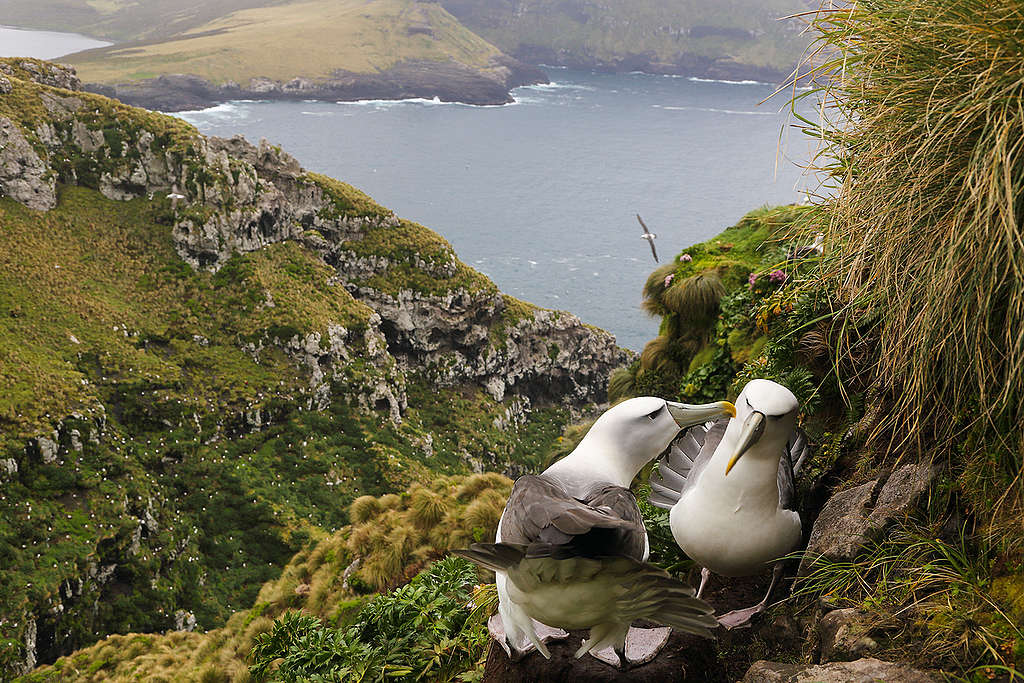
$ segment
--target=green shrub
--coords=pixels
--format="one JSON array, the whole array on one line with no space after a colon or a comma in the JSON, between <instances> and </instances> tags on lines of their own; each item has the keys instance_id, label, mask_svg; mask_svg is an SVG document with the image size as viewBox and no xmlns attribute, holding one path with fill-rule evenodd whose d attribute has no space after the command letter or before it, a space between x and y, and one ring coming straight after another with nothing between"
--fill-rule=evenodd
<instances>
[{"instance_id":1,"label":"green shrub","mask_svg":"<svg viewBox=\"0 0 1024 683\"><path fill-rule=\"evenodd\" d=\"M471 607L477 575L474 565L460 558L448 558L434 564L430 569L418 575L407 585L388 594L378 596L362 607L348 629L327 628L319 618L293 612L284 615L275 622L272 630L257 637L252 653L253 666L249 669L258 680L272 674L273 680L292 682L321 677L325 680L401 681L446 680L479 665L488 639L485 624L487 612Z\"/></svg>"}]
</instances>

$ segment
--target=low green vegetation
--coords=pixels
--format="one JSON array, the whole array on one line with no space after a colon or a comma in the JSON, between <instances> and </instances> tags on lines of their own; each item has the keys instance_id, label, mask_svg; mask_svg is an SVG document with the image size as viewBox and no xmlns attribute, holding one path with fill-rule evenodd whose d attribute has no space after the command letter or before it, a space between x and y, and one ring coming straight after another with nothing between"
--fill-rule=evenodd
<instances>
[{"instance_id":1,"label":"low green vegetation","mask_svg":"<svg viewBox=\"0 0 1024 683\"><path fill-rule=\"evenodd\" d=\"M205 632L113 635L20 679L26 683L66 681L193 681L306 680L319 675L326 680L476 680L486 648L486 619L494 608L493 586L474 587L479 581L477 570L466 561L450 558L436 562L448 549L494 537L497 521L512 481L496 473L437 478L429 487L416 484L403 493L359 497L348 507L351 524L311 542L291 558L278 577L265 583L247 608L233 613L224 626ZM379 575L373 567L394 562L390 575L380 577L381 587L392 591L376 595L370 582ZM419 545L410 553L394 548L395 543L408 549L415 538Z\"/></svg>"},{"instance_id":2,"label":"low green vegetation","mask_svg":"<svg viewBox=\"0 0 1024 683\"><path fill-rule=\"evenodd\" d=\"M478 608L470 609L474 595L472 588L477 579L476 567L464 559L452 557L440 561L405 585L389 594L379 596L364 605L347 628L326 627L315 617L291 613L276 621L272 630L257 637L252 652L253 665L251 671L256 680L264 680L271 671L273 680L291 682L321 677L325 680L393 681L420 681L479 680L479 673L473 670L481 666L489 638L485 625L492 605L485 603ZM478 675L467 675L468 670Z\"/></svg>"}]
</instances>

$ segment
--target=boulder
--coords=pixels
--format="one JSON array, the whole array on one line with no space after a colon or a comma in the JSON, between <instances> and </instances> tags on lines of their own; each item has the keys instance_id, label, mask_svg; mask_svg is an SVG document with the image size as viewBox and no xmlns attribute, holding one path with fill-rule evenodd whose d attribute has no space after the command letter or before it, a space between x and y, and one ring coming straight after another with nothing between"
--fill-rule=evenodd
<instances>
[{"instance_id":1,"label":"boulder","mask_svg":"<svg viewBox=\"0 0 1024 683\"><path fill-rule=\"evenodd\" d=\"M870 658L865 658L851 662L833 663L820 665L788 664L761 660L754 663L743 678L741 683L877 683L881 681L888 683L935 683L938 679L922 671L904 666Z\"/></svg>"},{"instance_id":2,"label":"boulder","mask_svg":"<svg viewBox=\"0 0 1024 683\"><path fill-rule=\"evenodd\" d=\"M928 490L938 471L936 466L926 463L911 463L896 468L888 475L836 493L830 498L815 521L799 571L800 575L809 574L817 557L835 561L848 561L853 559L864 545L881 534L884 529L913 510L921 498Z\"/></svg>"}]
</instances>

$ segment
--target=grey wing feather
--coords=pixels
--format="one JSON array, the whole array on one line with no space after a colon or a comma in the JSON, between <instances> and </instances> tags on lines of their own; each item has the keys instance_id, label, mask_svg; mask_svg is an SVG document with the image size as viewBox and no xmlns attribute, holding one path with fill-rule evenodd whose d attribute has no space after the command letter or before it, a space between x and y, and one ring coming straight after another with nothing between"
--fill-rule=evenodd
<instances>
[{"instance_id":1,"label":"grey wing feather","mask_svg":"<svg viewBox=\"0 0 1024 683\"><path fill-rule=\"evenodd\" d=\"M796 510L795 502L796 492L795 479L809 454L809 449L806 435L801 429L794 429L786 445L785 451L780 461L778 476L778 483L780 502L780 507L784 509Z\"/></svg>"},{"instance_id":2,"label":"grey wing feather","mask_svg":"<svg viewBox=\"0 0 1024 683\"><path fill-rule=\"evenodd\" d=\"M695 482L699 474L707 464L722 438L728 423L728 418L714 422L695 426L688 429L671 444L668 454L659 461L657 471L650 477L651 495L648 501L653 505L669 510L679 499L684 491Z\"/></svg>"},{"instance_id":3,"label":"grey wing feather","mask_svg":"<svg viewBox=\"0 0 1024 683\"><path fill-rule=\"evenodd\" d=\"M545 476L524 475L516 481L501 519L501 536L504 543L530 546L534 544L551 545L571 545L581 552L589 554L605 549L611 554L626 553L635 543L635 536L645 536L643 524L631 493L618 487L604 486L587 494L595 501L590 503L576 499L566 493L560 484ZM608 493L605 488L624 492L628 500L620 493ZM630 514L630 504L635 514Z\"/></svg>"},{"instance_id":4,"label":"grey wing feather","mask_svg":"<svg viewBox=\"0 0 1024 683\"><path fill-rule=\"evenodd\" d=\"M631 527L619 533L613 548L615 554L620 554L636 559L642 559L647 545L645 527L634 494L626 488L612 485L599 485L584 494L583 502L592 507L611 510L615 516L629 523Z\"/></svg>"}]
</instances>

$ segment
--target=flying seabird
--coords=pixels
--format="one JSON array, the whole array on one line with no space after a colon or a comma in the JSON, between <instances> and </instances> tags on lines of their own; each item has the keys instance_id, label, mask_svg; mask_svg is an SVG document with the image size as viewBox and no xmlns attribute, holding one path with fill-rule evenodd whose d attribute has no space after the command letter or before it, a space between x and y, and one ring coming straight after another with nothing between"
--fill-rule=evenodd
<instances>
[{"instance_id":1,"label":"flying seabird","mask_svg":"<svg viewBox=\"0 0 1024 683\"><path fill-rule=\"evenodd\" d=\"M795 508L795 477L808 453L806 436L794 426L799 402L786 387L764 379L750 380L736 400L736 415L731 419L691 428L676 441L650 480L651 489L650 504L670 510L670 526L676 542L687 555L703 567L697 598L701 596L711 571L729 577L754 575L775 562L771 583L763 601L752 607L727 613L717 620L728 629L747 624L752 616L764 610L783 566L775 561L792 551L801 540L801 520Z\"/></svg>"},{"instance_id":2,"label":"flying seabird","mask_svg":"<svg viewBox=\"0 0 1024 683\"><path fill-rule=\"evenodd\" d=\"M736 412L728 401L694 406L649 397L626 400L602 414L573 452L537 476L526 475L517 479L499 523L495 544L476 544L457 553L495 571L500 612L488 622L492 634L512 658L517 658L534 647L549 659L545 636L567 636L561 629L591 629L589 638L577 649L576 658L590 652L609 662L605 649L611 647L620 666L629 666L624 651L631 622L642 618L708 637L716 624L709 605L694 598L694 590L645 562L650 554L646 531L633 494L627 489L642 467L664 451L681 429ZM650 648L631 660L646 661L653 657ZM665 640L655 645L654 655Z\"/></svg>"},{"instance_id":3,"label":"flying seabird","mask_svg":"<svg viewBox=\"0 0 1024 683\"><path fill-rule=\"evenodd\" d=\"M818 232L812 244L792 249L787 253L787 260L792 261L799 260L814 256L822 256L824 249L824 233Z\"/></svg>"},{"instance_id":4,"label":"flying seabird","mask_svg":"<svg viewBox=\"0 0 1024 683\"><path fill-rule=\"evenodd\" d=\"M641 238L648 241L652 252L653 257L656 263L660 263L655 249L654 240L657 236L656 234L650 232L639 214L636 214L637 219L642 227L643 231Z\"/></svg>"}]
</instances>

